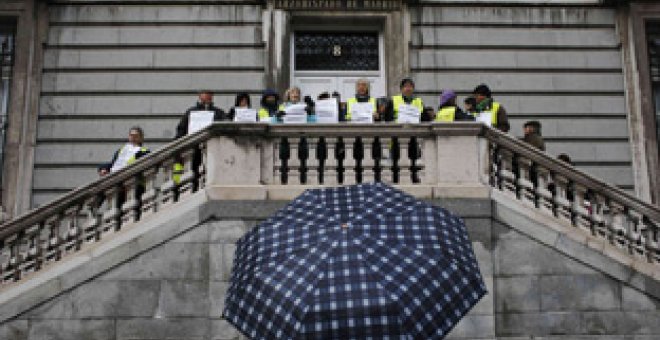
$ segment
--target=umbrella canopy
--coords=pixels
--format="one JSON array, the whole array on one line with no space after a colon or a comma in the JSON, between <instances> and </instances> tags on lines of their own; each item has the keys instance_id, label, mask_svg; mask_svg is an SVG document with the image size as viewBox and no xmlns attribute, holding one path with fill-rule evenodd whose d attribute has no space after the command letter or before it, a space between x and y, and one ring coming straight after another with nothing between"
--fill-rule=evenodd
<instances>
[{"instance_id":1,"label":"umbrella canopy","mask_svg":"<svg viewBox=\"0 0 660 340\"><path fill-rule=\"evenodd\" d=\"M418 200L389 186L378 183L335 188L308 190L274 215L247 233L238 241L231 281L227 293L223 317L248 337L255 339L442 339L486 292L465 226L461 219L443 209Z\"/></svg>"}]
</instances>

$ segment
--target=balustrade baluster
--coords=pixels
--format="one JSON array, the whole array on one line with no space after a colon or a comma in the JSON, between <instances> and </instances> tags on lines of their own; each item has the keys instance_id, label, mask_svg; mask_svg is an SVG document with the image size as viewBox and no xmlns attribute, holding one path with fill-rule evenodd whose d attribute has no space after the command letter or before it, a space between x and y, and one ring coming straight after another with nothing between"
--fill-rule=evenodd
<instances>
[{"instance_id":1,"label":"balustrade baluster","mask_svg":"<svg viewBox=\"0 0 660 340\"><path fill-rule=\"evenodd\" d=\"M79 219L80 212L82 207L76 204L65 211L66 221L67 226L66 231L64 238L64 252L74 252L80 250L82 243L82 229L80 225L81 223Z\"/></svg>"},{"instance_id":2,"label":"balustrade baluster","mask_svg":"<svg viewBox=\"0 0 660 340\"><path fill-rule=\"evenodd\" d=\"M355 144L358 140L354 138L343 138L345 152L344 153L343 168L344 169L343 176L343 184L348 185L357 184L357 178L356 165L357 167L356 156Z\"/></svg>"},{"instance_id":3,"label":"balustrade baluster","mask_svg":"<svg viewBox=\"0 0 660 340\"><path fill-rule=\"evenodd\" d=\"M556 210L557 218L563 221L568 223L572 223L571 203L568 199L568 195L569 181L566 177L560 174L555 174L554 178L555 190L555 195L554 199Z\"/></svg>"},{"instance_id":4,"label":"balustrade baluster","mask_svg":"<svg viewBox=\"0 0 660 340\"><path fill-rule=\"evenodd\" d=\"M175 202L177 193L176 192L176 184L173 177L174 173L173 169L175 162L174 158L169 158L162 162L161 166L162 174L162 184L160 187L160 200L158 203L158 209L163 210L165 209Z\"/></svg>"},{"instance_id":5,"label":"balustrade baluster","mask_svg":"<svg viewBox=\"0 0 660 340\"><path fill-rule=\"evenodd\" d=\"M195 160L197 149L191 148L187 149L181 153L181 160L184 169L178 184L178 200L181 200L187 197L195 191L196 183L196 169L195 171L196 162Z\"/></svg>"},{"instance_id":6,"label":"balustrade baluster","mask_svg":"<svg viewBox=\"0 0 660 340\"><path fill-rule=\"evenodd\" d=\"M136 177L132 177L123 182L123 193L125 200L123 204L119 207L121 210L121 222L120 227L125 225L131 223L137 222L139 215L138 215L140 207L139 208L138 194L140 185L139 181Z\"/></svg>"},{"instance_id":7,"label":"balustrade baluster","mask_svg":"<svg viewBox=\"0 0 660 340\"><path fill-rule=\"evenodd\" d=\"M61 247L63 243L63 239L61 235L61 226L62 216L59 214L57 214L52 216L46 220L46 229L48 233L47 239L43 249L45 253L45 261L48 262L59 261L61 258L62 251Z\"/></svg>"},{"instance_id":8,"label":"balustrade baluster","mask_svg":"<svg viewBox=\"0 0 660 340\"><path fill-rule=\"evenodd\" d=\"M532 168L533 164L531 160L520 155L517 159L518 173L518 177L516 181L517 192L519 193L519 198L522 203L527 206L532 208L536 208L535 197L535 190L533 182L532 173Z\"/></svg>"},{"instance_id":9,"label":"balustrade baluster","mask_svg":"<svg viewBox=\"0 0 660 340\"><path fill-rule=\"evenodd\" d=\"M159 168L157 166L150 168L146 169L143 173L144 181L144 192L141 197L141 203L140 207L141 211L141 219L151 215L157 212L158 206L158 198L159 188L157 183L158 179Z\"/></svg>"},{"instance_id":10,"label":"balustrade baluster","mask_svg":"<svg viewBox=\"0 0 660 340\"><path fill-rule=\"evenodd\" d=\"M508 196L513 199L517 199L516 190L516 180L513 165L514 156L513 152L507 149L499 148L499 158L500 164L499 175L499 179L501 187L501 191ZM438 165L443 167L443 164Z\"/></svg>"},{"instance_id":11,"label":"balustrade baluster","mask_svg":"<svg viewBox=\"0 0 660 340\"><path fill-rule=\"evenodd\" d=\"M549 182L550 174L549 170L541 166L536 166L537 181L536 194L538 198L538 208L545 214L554 216L553 211L553 197L552 193L549 189Z\"/></svg>"}]
</instances>

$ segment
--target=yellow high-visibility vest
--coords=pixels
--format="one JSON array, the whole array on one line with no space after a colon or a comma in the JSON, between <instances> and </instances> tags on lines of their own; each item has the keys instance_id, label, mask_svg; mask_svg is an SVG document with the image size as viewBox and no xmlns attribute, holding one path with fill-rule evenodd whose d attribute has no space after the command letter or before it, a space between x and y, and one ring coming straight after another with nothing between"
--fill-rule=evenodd
<instances>
[{"instance_id":1,"label":"yellow high-visibility vest","mask_svg":"<svg viewBox=\"0 0 660 340\"><path fill-rule=\"evenodd\" d=\"M491 108L492 109L486 112L492 112L491 117L491 122L492 126L496 126L498 121L497 114L501 106L501 104L497 102L493 102ZM475 119L478 115L479 114L475 112L473 115L475 116Z\"/></svg>"},{"instance_id":2,"label":"yellow high-visibility vest","mask_svg":"<svg viewBox=\"0 0 660 340\"><path fill-rule=\"evenodd\" d=\"M392 96L393 107L394 111L394 119L396 120L398 117L398 109L400 105L406 104L404 99L402 95ZM414 98L410 104L419 109L420 113L424 111L424 107L422 99L418 97L419 98Z\"/></svg>"},{"instance_id":3,"label":"yellow high-visibility vest","mask_svg":"<svg viewBox=\"0 0 660 340\"><path fill-rule=\"evenodd\" d=\"M357 98L353 97L355 98L349 98L347 102L347 107L346 120L350 121L351 120L352 106L354 104L359 103L358 102ZM370 97L368 101L368 102L372 104L374 108L375 113L377 109L376 104L376 99L372 97Z\"/></svg>"},{"instance_id":4,"label":"yellow high-visibility vest","mask_svg":"<svg viewBox=\"0 0 660 340\"><path fill-rule=\"evenodd\" d=\"M457 109L456 107L444 107L439 110L436 115L435 121L438 122L451 122L455 121L455 116Z\"/></svg>"}]
</instances>

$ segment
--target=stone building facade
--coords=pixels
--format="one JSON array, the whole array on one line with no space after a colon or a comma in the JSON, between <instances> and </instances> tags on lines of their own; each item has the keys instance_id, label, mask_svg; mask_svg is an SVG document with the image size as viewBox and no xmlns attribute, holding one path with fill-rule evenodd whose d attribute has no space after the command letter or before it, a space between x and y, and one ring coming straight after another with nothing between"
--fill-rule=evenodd
<instances>
[{"instance_id":1,"label":"stone building facade","mask_svg":"<svg viewBox=\"0 0 660 340\"><path fill-rule=\"evenodd\" d=\"M650 1L570 0L498 0L480 1L460 0L324 1L290 0L111 1L103 0L11 0L0 3L0 27L13 27L13 62L3 138L2 207L12 217L97 178L96 165L107 160L123 141L129 126L140 125L145 129L148 145L154 150L172 139L179 115L192 104L199 89L215 90L217 105L228 110L238 91L248 92L256 104L263 88L274 88L281 92L292 84L301 86L304 94L315 95L321 90L340 91L344 97L350 95L352 83L360 76L371 79L377 95L396 95L400 78L410 76L416 80L417 90L428 106L437 106L440 90L452 87L463 99L478 83L488 83L509 113L514 134L520 136L523 121L541 120L549 154L568 153L581 169L657 204L660 198L656 99L659 64L655 50L660 4ZM370 64L335 63L344 66L306 67L295 58L327 41L338 41L339 53L357 47L352 41L368 41ZM315 55L320 61L329 56Z\"/></svg>"}]
</instances>

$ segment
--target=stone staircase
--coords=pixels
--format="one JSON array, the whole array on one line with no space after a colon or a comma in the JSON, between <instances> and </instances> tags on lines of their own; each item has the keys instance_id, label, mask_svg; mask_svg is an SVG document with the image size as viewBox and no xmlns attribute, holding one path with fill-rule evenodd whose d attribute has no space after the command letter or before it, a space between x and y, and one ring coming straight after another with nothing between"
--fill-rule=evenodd
<instances>
[{"instance_id":1,"label":"stone staircase","mask_svg":"<svg viewBox=\"0 0 660 340\"><path fill-rule=\"evenodd\" d=\"M0 232L0 339L70 338L75 339L232 339L242 337L220 317L236 240L249 228L264 219L307 188L382 181L453 211L465 219L490 294L449 335L453 339L658 339L660 328L660 210L496 130L474 123L403 125L392 124L358 125L277 125L221 123L171 143L133 165L73 191L56 200L2 225ZM182 160L185 170L179 185L171 180L172 163ZM136 196L139 185L145 185L144 195Z\"/></svg>"}]
</instances>

